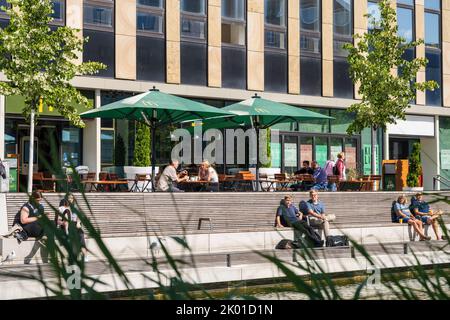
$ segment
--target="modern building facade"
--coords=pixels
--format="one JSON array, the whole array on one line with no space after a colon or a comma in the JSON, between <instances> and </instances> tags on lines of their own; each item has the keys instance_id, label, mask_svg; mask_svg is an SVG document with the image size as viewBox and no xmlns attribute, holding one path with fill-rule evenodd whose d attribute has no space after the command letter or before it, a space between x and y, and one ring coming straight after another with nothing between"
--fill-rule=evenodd
<instances>
[{"instance_id":1,"label":"modern building facade","mask_svg":"<svg viewBox=\"0 0 450 320\"><path fill-rule=\"evenodd\" d=\"M333 120L294 123L276 126L281 132L281 143L272 145L272 165L288 172L298 168L303 160L318 160L321 164L341 151L347 152L347 166L368 174L371 167L371 135L368 129L356 136L347 136L346 130L353 117L344 110L358 99L357 89L349 78L344 43L353 41L352 34L365 32L370 28L365 13L376 13L376 1L360 0L109 0L54 0L55 26L66 25L80 29L80 37L90 37L78 61L100 61L107 65L107 69L92 77L77 77L73 82L97 107L149 89L155 86L165 92L195 99L218 107L249 98L256 92L266 98L305 108L331 116ZM408 111L407 119L377 135L377 167L379 171L381 159L405 159L415 141L421 142L425 189L432 189L433 177L439 174L450 178L450 59L450 18L450 0L391 0L397 11L399 33L408 40L424 38L426 43L407 55L427 58L431 62L416 75L418 80L436 80L441 88L433 92L417 92L415 104ZM134 141L134 123L123 120L118 121L88 120L84 129L75 128L52 110L40 110L36 143L38 150L49 150L48 137L54 137L57 142L56 153L60 161L87 165L91 170L99 172L107 167L132 164ZM18 153L21 162L27 161L28 126L20 113L23 98L1 96L0 101L0 157ZM166 162L170 155L170 133L159 132L158 162ZM8 23L7 16L0 12L0 26ZM37 171L47 169L37 157Z\"/></svg>"}]
</instances>

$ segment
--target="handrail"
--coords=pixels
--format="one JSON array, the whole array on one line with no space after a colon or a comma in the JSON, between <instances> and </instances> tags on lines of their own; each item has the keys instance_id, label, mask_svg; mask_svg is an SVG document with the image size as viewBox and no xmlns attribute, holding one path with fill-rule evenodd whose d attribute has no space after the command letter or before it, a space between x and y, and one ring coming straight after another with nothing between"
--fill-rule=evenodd
<instances>
[{"instance_id":1,"label":"handrail","mask_svg":"<svg viewBox=\"0 0 450 320\"><path fill-rule=\"evenodd\" d=\"M448 188L450 189L450 180L440 175L437 175L433 177L433 190L436 190L436 182L438 181L442 184L443 184Z\"/></svg>"}]
</instances>

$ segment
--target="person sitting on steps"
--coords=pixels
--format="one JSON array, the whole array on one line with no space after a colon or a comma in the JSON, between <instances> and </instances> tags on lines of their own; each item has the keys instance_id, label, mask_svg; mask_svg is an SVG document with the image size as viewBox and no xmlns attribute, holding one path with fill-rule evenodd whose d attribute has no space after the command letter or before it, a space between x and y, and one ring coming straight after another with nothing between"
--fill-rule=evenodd
<instances>
[{"instance_id":1,"label":"person sitting on steps","mask_svg":"<svg viewBox=\"0 0 450 320\"><path fill-rule=\"evenodd\" d=\"M407 223L407 224L412 226L420 238L420 241L429 240L431 239L431 237L424 235L423 224L421 220L414 217L409 210L408 206L406 205L407 201L406 197L403 195L399 196L393 207L397 218L397 222Z\"/></svg>"},{"instance_id":2,"label":"person sitting on steps","mask_svg":"<svg viewBox=\"0 0 450 320\"><path fill-rule=\"evenodd\" d=\"M301 203L300 207L300 211L306 216L308 216L311 227L316 228L322 229L326 239L326 237L330 236L330 231L329 222L333 221L336 217L332 214L328 215L325 212L325 207L323 203L319 199L319 195L318 191L313 189L309 192L310 196L310 200L306 202Z\"/></svg>"},{"instance_id":3,"label":"person sitting on steps","mask_svg":"<svg viewBox=\"0 0 450 320\"><path fill-rule=\"evenodd\" d=\"M429 205L423 198L423 193L418 193L411 199L411 204L409 208L411 212L415 217L417 219L421 220L423 224L433 225L432 226L437 240L442 240L443 238L439 234L439 226L438 219L442 215L442 211L439 210L435 212L431 210Z\"/></svg>"},{"instance_id":4,"label":"person sitting on steps","mask_svg":"<svg viewBox=\"0 0 450 320\"><path fill-rule=\"evenodd\" d=\"M28 202L24 204L16 215L14 219L13 225L18 225L23 229L15 234L15 236L19 244L23 241L27 240L29 237L33 237L39 240L44 237L44 231L42 227L39 222L39 217L44 214L44 208L41 203L42 199L41 193L37 191L33 191L31 195Z\"/></svg>"}]
</instances>

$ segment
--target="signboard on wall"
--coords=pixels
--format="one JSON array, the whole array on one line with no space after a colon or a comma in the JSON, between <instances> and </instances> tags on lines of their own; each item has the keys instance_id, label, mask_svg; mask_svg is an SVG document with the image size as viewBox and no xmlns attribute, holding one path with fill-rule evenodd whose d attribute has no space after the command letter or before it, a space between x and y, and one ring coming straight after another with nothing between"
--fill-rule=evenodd
<instances>
[{"instance_id":1,"label":"signboard on wall","mask_svg":"<svg viewBox=\"0 0 450 320\"><path fill-rule=\"evenodd\" d=\"M371 170L372 154L372 146L369 144L364 144L363 149L363 167L364 175L369 175L373 172ZM375 168L377 176L379 173L379 156L376 156ZM375 145L376 154L378 155L379 154L379 150L378 145Z\"/></svg>"},{"instance_id":2,"label":"signboard on wall","mask_svg":"<svg viewBox=\"0 0 450 320\"><path fill-rule=\"evenodd\" d=\"M442 149L440 152L441 169L444 170L450 170L450 150L448 149Z\"/></svg>"},{"instance_id":3,"label":"signboard on wall","mask_svg":"<svg viewBox=\"0 0 450 320\"><path fill-rule=\"evenodd\" d=\"M271 166L274 168L280 168L281 166L281 144L279 143L271 143Z\"/></svg>"},{"instance_id":4,"label":"signboard on wall","mask_svg":"<svg viewBox=\"0 0 450 320\"><path fill-rule=\"evenodd\" d=\"M326 163L328 155L328 146L326 145L316 145L316 161L318 162L319 166L323 167Z\"/></svg>"}]
</instances>

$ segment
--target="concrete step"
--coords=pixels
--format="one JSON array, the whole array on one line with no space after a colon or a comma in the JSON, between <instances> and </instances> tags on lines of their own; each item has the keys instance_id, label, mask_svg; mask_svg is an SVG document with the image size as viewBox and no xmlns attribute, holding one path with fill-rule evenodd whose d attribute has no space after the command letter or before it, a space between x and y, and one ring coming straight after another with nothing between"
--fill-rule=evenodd
<instances>
[{"instance_id":1,"label":"concrete step","mask_svg":"<svg viewBox=\"0 0 450 320\"><path fill-rule=\"evenodd\" d=\"M104 238L103 241L113 256L117 259L142 258L148 258L152 256L151 247L156 256L163 256L164 254L158 240L162 242L171 255L200 254L227 253L258 250L272 250L281 239L293 239L293 232L289 227L277 230L256 232L245 232L213 233L164 236L153 235L136 237L124 237ZM365 245L381 243L389 243L406 242L410 240L407 225L394 224L388 227L370 227L331 229L331 234L336 235L345 234L358 243ZM26 241L18 245L16 239L0 239L0 255L5 257L14 250L16 259L4 264L30 264L46 262L46 250L37 241ZM105 259L103 254L93 239L87 239L87 246L90 251L89 257L91 261ZM175 236L181 238L189 245L188 249L175 240ZM429 235L434 238L434 233L429 228ZM446 227L450 228L449 223Z\"/></svg>"}]
</instances>

